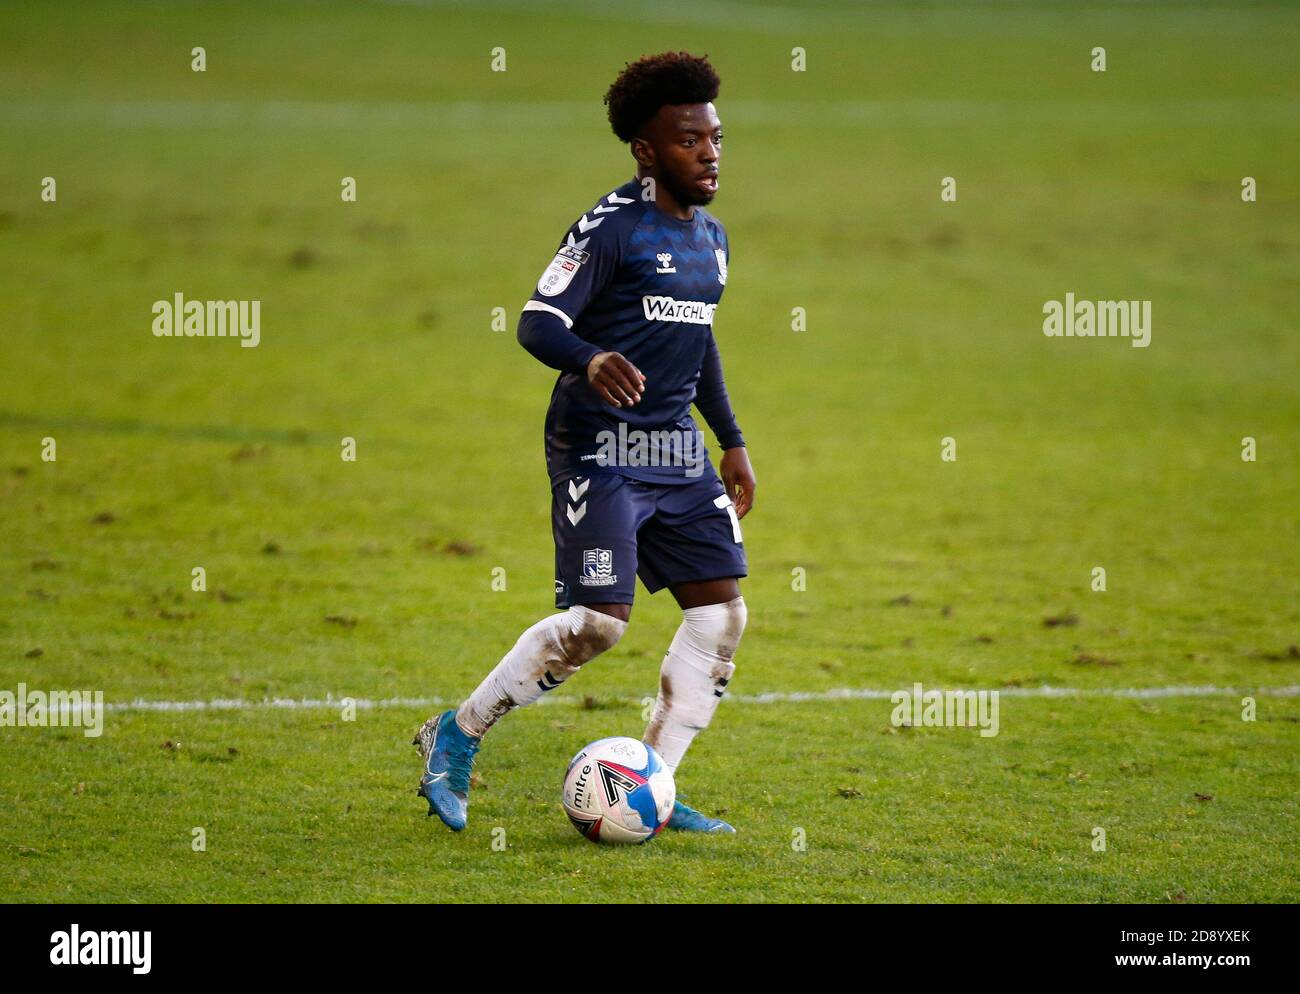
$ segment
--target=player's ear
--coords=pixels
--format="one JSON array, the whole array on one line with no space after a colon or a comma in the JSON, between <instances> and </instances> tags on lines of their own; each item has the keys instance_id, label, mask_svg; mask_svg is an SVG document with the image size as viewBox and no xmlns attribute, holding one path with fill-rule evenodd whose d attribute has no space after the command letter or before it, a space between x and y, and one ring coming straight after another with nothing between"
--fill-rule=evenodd
<instances>
[{"instance_id":1,"label":"player's ear","mask_svg":"<svg viewBox=\"0 0 1300 994\"><path fill-rule=\"evenodd\" d=\"M639 165L647 167L653 167L655 163L655 156L653 148L649 142L642 138L634 138L630 144L631 151L635 159Z\"/></svg>"}]
</instances>

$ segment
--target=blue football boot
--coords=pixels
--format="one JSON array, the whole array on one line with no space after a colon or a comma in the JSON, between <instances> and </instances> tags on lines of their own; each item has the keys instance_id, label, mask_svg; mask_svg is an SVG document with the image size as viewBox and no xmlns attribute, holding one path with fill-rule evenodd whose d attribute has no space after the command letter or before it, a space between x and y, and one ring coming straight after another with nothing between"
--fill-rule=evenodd
<instances>
[{"instance_id":1,"label":"blue football boot","mask_svg":"<svg viewBox=\"0 0 1300 994\"><path fill-rule=\"evenodd\" d=\"M721 819L711 818L688 806L679 799L675 801L674 808L667 824L667 828L680 831L697 832L717 834L735 834L737 829Z\"/></svg>"},{"instance_id":2,"label":"blue football boot","mask_svg":"<svg viewBox=\"0 0 1300 994\"><path fill-rule=\"evenodd\" d=\"M420 750L426 767L417 792L429 802L429 817L436 813L445 824L454 831L464 830L467 820L467 797L474 758L482 740L465 735L456 722L454 708L427 720L418 731L413 742Z\"/></svg>"}]
</instances>

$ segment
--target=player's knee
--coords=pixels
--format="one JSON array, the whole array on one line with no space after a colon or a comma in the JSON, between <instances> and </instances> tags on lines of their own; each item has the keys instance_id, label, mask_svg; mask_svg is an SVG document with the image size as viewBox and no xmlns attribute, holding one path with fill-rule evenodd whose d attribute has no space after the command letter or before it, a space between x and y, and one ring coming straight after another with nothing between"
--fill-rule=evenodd
<instances>
[{"instance_id":1,"label":"player's knee","mask_svg":"<svg viewBox=\"0 0 1300 994\"><path fill-rule=\"evenodd\" d=\"M580 605L576 605L568 609L568 622L560 637L561 648L571 666L579 666L615 646L628 626L627 622Z\"/></svg>"},{"instance_id":2,"label":"player's knee","mask_svg":"<svg viewBox=\"0 0 1300 994\"><path fill-rule=\"evenodd\" d=\"M747 609L742 595L724 603L686 609L683 614L691 639L700 649L714 656L723 663L734 668L733 659L747 622Z\"/></svg>"}]
</instances>

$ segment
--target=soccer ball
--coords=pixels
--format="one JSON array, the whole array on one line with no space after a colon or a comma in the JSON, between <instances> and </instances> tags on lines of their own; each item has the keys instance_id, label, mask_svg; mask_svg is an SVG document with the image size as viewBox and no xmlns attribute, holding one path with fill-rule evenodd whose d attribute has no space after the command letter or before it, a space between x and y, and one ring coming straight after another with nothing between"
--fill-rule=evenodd
<instances>
[{"instance_id":1,"label":"soccer ball","mask_svg":"<svg viewBox=\"0 0 1300 994\"><path fill-rule=\"evenodd\" d=\"M570 821L582 836L592 842L615 843L643 843L654 837L667 823L675 804L675 782L672 774L652 747L630 737L610 737L593 742L576 755L567 768L563 784L563 804Z\"/></svg>"}]
</instances>

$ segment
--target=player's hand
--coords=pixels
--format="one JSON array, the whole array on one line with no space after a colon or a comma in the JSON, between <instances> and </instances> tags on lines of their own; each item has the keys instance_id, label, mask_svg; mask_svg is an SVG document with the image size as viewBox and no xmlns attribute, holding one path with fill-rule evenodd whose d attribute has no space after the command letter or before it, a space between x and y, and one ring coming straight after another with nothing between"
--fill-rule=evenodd
<instances>
[{"instance_id":1,"label":"player's hand","mask_svg":"<svg viewBox=\"0 0 1300 994\"><path fill-rule=\"evenodd\" d=\"M644 390L645 378L635 366L618 352L600 352L588 363L587 374L589 383L603 400L615 407L632 406L640 400Z\"/></svg>"},{"instance_id":2,"label":"player's hand","mask_svg":"<svg viewBox=\"0 0 1300 994\"><path fill-rule=\"evenodd\" d=\"M753 506L756 482L747 451L743 446L724 450L720 464L721 475L726 493L732 499L738 519L743 518Z\"/></svg>"}]
</instances>

